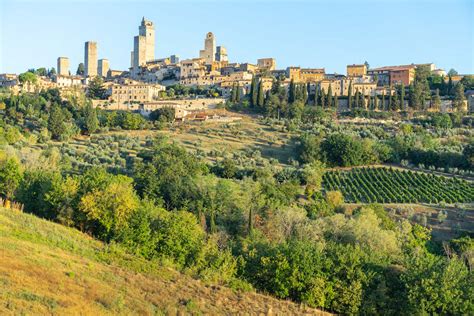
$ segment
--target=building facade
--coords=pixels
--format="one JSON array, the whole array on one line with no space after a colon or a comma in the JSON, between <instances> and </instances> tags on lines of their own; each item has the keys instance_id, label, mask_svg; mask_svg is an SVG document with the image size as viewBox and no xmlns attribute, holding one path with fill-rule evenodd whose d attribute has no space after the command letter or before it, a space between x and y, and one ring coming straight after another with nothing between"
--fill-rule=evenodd
<instances>
[{"instance_id":1,"label":"building facade","mask_svg":"<svg viewBox=\"0 0 474 316\"><path fill-rule=\"evenodd\" d=\"M364 64L353 64L351 65L347 65L347 77L358 77L367 75L367 66Z\"/></svg>"},{"instance_id":2,"label":"building facade","mask_svg":"<svg viewBox=\"0 0 474 316\"><path fill-rule=\"evenodd\" d=\"M257 65L260 70L265 70L272 71L276 69L276 60L273 58L262 58L257 60Z\"/></svg>"}]
</instances>

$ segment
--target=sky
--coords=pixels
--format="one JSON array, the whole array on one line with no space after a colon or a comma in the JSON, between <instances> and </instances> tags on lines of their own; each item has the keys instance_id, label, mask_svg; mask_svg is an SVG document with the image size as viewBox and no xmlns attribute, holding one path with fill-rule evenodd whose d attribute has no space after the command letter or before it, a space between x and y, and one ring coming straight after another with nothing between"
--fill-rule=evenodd
<instances>
[{"instance_id":1,"label":"sky","mask_svg":"<svg viewBox=\"0 0 474 316\"><path fill-rule=\"evenodd\" d=\"M197 57L204 44L205 34L210 31L214 33L217 44L227 47L230 62L255 62L259 58L274 57L280 70L290 66L325 68L327 73L345 73L346 64L369 62L370 67L417 63L434 63L447 71L452 68L463 74L474 73L474 0L311 0L256 0L252 1L208 0L167 1L77 0L0 0L0 73L21 73L30 68L56 67L57 56L69 56L71 72L75 72L77 65L84 60L84 42L90 40L98 42L98 57L109 59L111 69L124 70L130 66L130 52L133 47L133 37L138 34L138 27L143 16L155 23L155 57L160 58L175 54L182 59Z\"/></svg>"}]
</instances>

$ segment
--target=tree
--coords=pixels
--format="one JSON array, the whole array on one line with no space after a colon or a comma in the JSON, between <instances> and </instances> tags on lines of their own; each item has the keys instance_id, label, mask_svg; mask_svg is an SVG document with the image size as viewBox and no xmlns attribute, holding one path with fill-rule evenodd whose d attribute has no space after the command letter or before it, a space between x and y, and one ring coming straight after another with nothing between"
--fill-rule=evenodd
<instances>
[{"instance_id":1,"label":"tree","mask_svg":"<svg viewBox=\"0 0 474 316\"><path fill-rule=\"evenodd\" d=\"M96 109L94 109L90 103L87 103L87 104L84 109L84 125L86 133L89 135L93 133L98 129L99 125L99 121L98 121Z\"/></svg>"},{"instance_id":2,"label":"tree","mask_svg":"<svg viewBox=\"0 0 474 316\"><path fill-rule=\"evenodd\" d=\"M319 87L317 84L315 87L314 103L314 105L317 107L319 104Z\"/></svg>"},{"instance_id":3,"label":"tree","mask_svg":"<svg viewBox=\"0 0 474 316\"><path fill-rule=\"evenodd\" d=\"M114 233L119 231L128 225L131 214L136 211L139 205L139 200L133 189L133 180L127 176L118 175L111 178L104 189L97 189L83 195L80 201L79 208L86 215L89 220L98 222L99 226L94 228L94 233L102 238L106 240L110 240Z\"/></svg>"},{"instance_id":4,"label":"tree","mask_svg":"<svg viewBox=\"0 0 474 316\"><path fill-rule=\"evenodd\" d=\"M50 111L48 121L48 129L51 133L52 138L58 140L60 140L62 135L65 134L66 130L66 126L65 122L66 120L66 116L61 108L57 105L53 105L53 106Z\"/></svg>"},{"instance_id":5,"label":"tree","mask_svg":"<svg viewBox=\"0 0 474 316\"><path fill-rule=\"evenodd\" d=\"M239 84L237 84L236 87L236 94L235 99L236 97L235 101L238 103L240 102L241 98L241 89Z\"/></svg>"},{"instance_id":6,"label":"tree","mask_svg":"<svg viewBox=\"0 0 474 316\"><path fill-rule=\"evenodd\" d=\"M351 109L352 107L352 81L350 81L348 91L348 108Z\"/></svg>"},{"instance_id":7,"label":"tree","mask_svg":"<svg viewBox=\"0 0 474 316\"><path fill-rule=\"evenodd\" d=\"M458 75L458 73L455 69L451 68L448 72L448 76L450 77Z\"/></svg>"},{"instance_id":8,"label":"tree","mask_svg":"<svg viewBox=\"0 0 474 316\"><path fill-rule=\"evenodd\" d=\"M321 92L320 90L321 95L320 98L321 106L324 108L326 104L325 97L325 93L324 88L321 88Z\"/></svg>"},{"instance_id":9,"label":"tree","mask_svg":"<svg viewBox=\"0 0 474 316\"><path fill-rule=\"evenodd\" d=\"M258 87L257 89L258 84L258 80L256 76L255 76L252 78L251 85L250 93L251 97L251 105L255 107L256 105L257 107L258 99Z\"/></svg>"},{"instance_id":10,"label":"tree","mask_svg":"<svg viewBox=\"0 0 474 316\"><path fill-rule=\"evenodd\" d=\"M339 101L338 96L335 92L334 97L334 109L337 111L339 107Z\"/></svg>"},{"instance_id":11,"label":"tree","mask_svg":"<svg viewBox=\"0 0 474 316\"><path fill-rule=\"evenodd\" d=\"M28 83L35 84L37 81L37 76L35 73L31 72L28 71L28 72L23 73L19 75L19 79L20 83Z\"/></svg>"},{"instance_id":12,"label":"tree","mask_svg":"<svg viewBox=\"0 0 474 316\"><path fill-rule=\"evenodd\" d=\"M78 67L76 71L76 75L83 76L85 73L85 67L83 63L79 63Z\"/></svg>"},{"instance_id":13,"label":"tree","mask_svg":"<svg viewBox=\"0 0 474 316\"><path fill-rule=\"evenodd\" d=\"M296 99L296 86L293 79L291 79L289 86L288 103L293 103Z\"/></svg>"},{"instance_id":14,"label":"tree","mask_svg":"<svg viewBox=\"0 0 474 316\"><path fill-rule=\"evenodd\" d=\"M257 103L257 104L259 107L263 107L264 105L264 96L263 87L263 83L261 80L260 83L258 85Z\"/></svg>"},{"instance_id":15,"label":"tree","mask_svg":"<svg viewBox=\"0 0 474 316\"><path fill-rule=\"evenodd\" d=\"M301 171L301 179L303 183L306 187L305 191L307 195L310 195L314 192L321 191L323 178L325 171L325 167L323 163L317 160L315 160L308 164L304 165Z\"/></svg>"},{"instance_id":16,"label":"tree","mask_svg":"<svg viewBox=\"0 0 474 316\"><path fill-rule=\"evenodd\" d=\"M382 98L380 107L382 111L385 110L385 88L382 93Z\"/></svg>"},{"instance_id":17,"label":"tree","mask_svg":"<svg viewBox=\"0 0 474 316\"><path fill-rule=\"evenodd\" d=\"M358 89L356 89L355 98L355 102L354 100L355 106L355 107L359 107L360 101L360 94Z\"/></svg>"},{"instance_id":18,"label":"tree","mask_svg":"<svg viewBox=\"0 0 474 316\"><path fill-rule=\"evenodd\" d=\"M404 111L405 109L405 87L403 83L401 83L399 88L400 94L400 107L399 105L400 110Z\"/></svg>"},{"instance_id":19,"label":"tree","mask_svg":"<svg viewBox=\"0 0 474 316\"><path fill-rule=\"evenodd\" d=\"M149 116L150 120L164 122L172 123L174 121L175 117L175 113L176 111L174 107L170 107L169 106L154 110Z\"/></svg>"},{"instance_id":20,"label":"tree","mask_svg":"<svg viewBox=\"0 0 474 316\"><path fill-rule=\"evenodd\" d=\"M377 94L375 91L374 96L373 109L376 110L378 109L379 105L378 103L379 99Z\"/></svg>"},{"instance_id":21,"label":"tree","mask_svg":"<svg viewBox=\"0 0 474 316\"><path fill-rule=\"evenodd\" d=\"M439 110L441 107L441 101L439 93L439 89L436 89L435 93L432 97L432 108L435 110Z\"/></svg>"},{"instance_id":22,"label":"tree","mask_svg":"<svg viewBox=\"0 0 474 316\"><path fill-rule=\"evenodd\" d=\"M333 104L333 97L332 90L332 86L330 83L329 86L327 96L327 108L331 108Z\"/></svg>"},{"instance_id":23,"label":"tree","mask_svg":"<svg viewBox=\"0 0 474 316\"><path fill-rule=\"evenodd\" d=\"M455 87L454 102L454 106L457 110L458 112L462 112L464 109L465 96L464 95L464 87L462 83L457 83Z\"/></svg>"},{"instance_id":24,"label":"tree","mask_svg":"<svg viewBox=\"0 0 474 316\"><path fill-rule=\"evenodd\" d=\"M48 77L54 77L52 76L56 75L56 71L54 67L53 67L49 70L48 74Z\"/></svg>"},{"instance_id":25,"label":"tree","mask_svg":"<svg viewBox=\"0 0 474 316\"><path fill-rule=\"evenodd\" d=\"M105 89L102 77L98 76L96 76L89 82L87 96L93 99L103 100L107 99L107 90Z\"/></svg>"},{"instance_id":26,"label":"tree","mask_svg":"<svg viewBox=\"0 0 474 316\"><path fill-rule=\"evenodd\" d=\"M231 101L232 103L236 103L237 97L237 84L235 83L233 83L231 94Z\"/></svg>"},{"instance_id":27,"label":"tree","mask_svg":"<svg viewBox=\"0 0 474 316\"><path fill-rule=\"evenodd\" d=\"M4 195L8 199L12 199L17 188L22 178L22 172L19 164L16 159L12 158L8 158L5 160L0 161L0 194Z\"/></svg>"}]
</instances>

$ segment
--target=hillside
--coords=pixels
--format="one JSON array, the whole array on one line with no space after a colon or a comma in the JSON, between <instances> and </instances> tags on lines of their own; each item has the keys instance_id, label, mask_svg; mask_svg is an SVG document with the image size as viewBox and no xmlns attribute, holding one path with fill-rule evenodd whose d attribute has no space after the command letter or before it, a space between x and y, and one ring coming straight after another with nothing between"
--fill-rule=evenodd
<instances>
[{"instance_id":1,"label":"hillside","mask_svg":"<svg viewBox=\"0 0 474 316\"><path fill-rule=\"evenodd\" d=\"M43 220L31 215L0 208L0 314L79 314L84 315L123 314L164 315L191 314L241 314L288 315L293 314L322 315L326 313L251 292L247 293L237 293L230 289L219 286L210 286L166 267L127 255L116 246L107 246L76 230Z\"/></svg>"}]
</instances>

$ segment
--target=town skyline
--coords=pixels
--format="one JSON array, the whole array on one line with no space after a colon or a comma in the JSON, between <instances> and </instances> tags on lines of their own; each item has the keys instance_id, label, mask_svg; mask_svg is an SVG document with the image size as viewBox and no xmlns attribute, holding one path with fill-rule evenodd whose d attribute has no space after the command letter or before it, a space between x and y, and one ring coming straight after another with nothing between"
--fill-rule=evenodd
<instances>
[{"instance_id":1,"label":"town skyline","mask_svg":"<svg viewBox=\"0 0 474 316\"><path fill-rule=\"evenodd\" d=\"M46 45L40 48L37 56L30 53L29 57L18 51L20 41L13 42L14 34L22 31L23 25L14 29L15 23L10 23L15 11L24 8L26 3L7 1L2 4L1 13L3 23L1 35L2 40L0 64L0 72L20 73L30 68L47 67L56 67L56 58L60 56L70 57L70 68L72 73L83 60L83 46L85 41L96 41L98 45L98 57L109 59L111 69L127 70L130 66L130 50L133 50L133 43L130 39L137 31L137 20L141 20L143 16L154 22L156 30L155 38L156 42L155 53L156 58L161 58L175 54L180 56L182 60L197 57L204 37L207 32L213 32L218 42L226 46L230 61L255 63L258 58L275 57L279 69L290 66L313 67L325 68L328 73L344 73L347 64L368 62L371 67L390 65L433 62L440 68L449 69L454 68L460 73L472 73L474 67L472 57L473 48L472 31L467 30L469 35L465 42L458 42L459 49L452 49L454 57L437 57L448 53L442 48L424 56L422 47L416 47L411 57L407 57L403 51L408 50L400 46L396 52L390 51L393 47L387 46L387 52L376 58L371 46L366 49L361 45L352 45L353 49L342 51L338 49L340 42L337 38L319 37L322 49L312 50L312 39L306 38L308 49L301 50L301 36L287 37L285 45L274 46L277 38L272 34L255 42L255 38L261 37L261 30L257 30L252 34L230 30L228 25L222 27L216 18L213 22L204 21L185 34L180 29L179 25L173 25L156 11L143 10L145 14L135 16L133 11L126 19L120 19L120 32L115 29L116 24L112 22L109 27L99 27L104 22L98 22L96 28L85 25L83 30L76 36L71 35L58 42L71 42L71 45L63 45L58 49L57 44L58 34L77 33L77 26L73 24L65 25L63 29L50 32L39 39ZM454 12L472 4L464 1L455 1L455 7L445 11L447 16ZM469 19L469 10L465 10L466 20L461 17L452 23L459 25L473 23ZM279 32L287 26L272 25L268 30ZM28 17L29 11L35 9L36 3L27 3L30 8L23 14ZM247 39L252 49L242 47L242 38ZM336 47L332 58L327 58L327 50ZM83 10L84 3L75 3L73 9ZM88 17L84 16L84 21L94 20L95 12ZM417 37L424 34L422 30L416 30ZM313 21L310 25L317 26L320 21ZM64 17L59 16L56 22L60 23ZM47 23L39 29L49 29ZM295 30L302 23L295 22ZM99 9L107 3L98 3ZM177 31L170 35L169 29ZM280 2L276 7L285 7ZM11 54L21 58L10 58ZM335 6L346 3L340 1ZM5 14L13 9L13 14ZM432 27L431 32L435 31L437 27ZM409 9L412 5L405 4ZM210 5L206 2L204 8ZM285 31L280 36L285 37ZM38 39L37 35L32 44ZM150 5L145 2L144 7ZM302 2L295 6L300 7ZM363 2L364 6L369 2ZM421 5L425 2L417 2ZM165 7L171 4L165 3ZM354 31L358 29L356 24ZM33 28L32 33L37 32ZM427 40L423 39L420 44ZM404 40L409 42L410 38Z\"/></svg>"}]
</instances>

